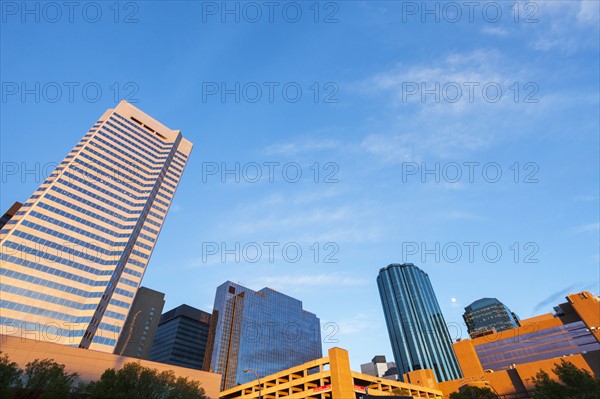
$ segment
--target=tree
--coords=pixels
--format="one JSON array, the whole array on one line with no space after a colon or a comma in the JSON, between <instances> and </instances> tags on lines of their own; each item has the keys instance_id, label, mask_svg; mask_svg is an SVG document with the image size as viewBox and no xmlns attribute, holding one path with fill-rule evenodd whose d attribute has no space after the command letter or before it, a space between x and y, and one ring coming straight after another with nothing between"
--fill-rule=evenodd
<instances>
[{"instance_id":1,"label":"tree","mask_svg":"<svg viewBox=\"0 0 600 399\"><path fill-rule=\"evenodd\" d=\"M498 397L490 388L484 387L468 386L468 385L460 388L459 392L454 392L450 394L450 399L498 399Z\"/></svg>"},{"instance_id":2,"label":"tree","mask_svg":"<svg viewBox=\"0 0 600 399\"><path fill-rule=\"evenodd\" d=\"M533 379L535 386L535 391L533 395L534 399L596 399L600 397L600 380L592 376L587 370L578 368L572 363L561 359L561 363L556 365L552 370L560 380L560 382L554 380L544 371L541 369Z\"/></svg>"},{"instance_id":3,"label":"tree","mask_svg":"<svg viewBox=\"0 0 600 399\"><path fill-rule=\"evenodd\" d=\"M11 388L19 386L20 382L20 378L22 371L15 362L10 362L8 355L1 355L0 351L0 398L2 399L10 397Z\"/></svg>"},{"instance_id":4,"label":"tree","mask_svg":"<svg viewBox=\"0 0 600 399\"><path fill-rule=\"evenodd\" d=\"M26 364L24 373L25 381L23 392L24 398L57 399L68 398L78 377L78 373L65 373L65 365L59 364L51 359L47 359L41 360L37 359L32 362Z\"/></svg>"},{"instance_id":5,"label":"tree","mask_svg":"<svg viewBox=\"0 0 600 399\"><path fill-rule=\"evenodd\" d=\"M176 378L172 371L159 372L155 369L151 369L136 363L127 363L119 370L107 369L98 381L90 383L87 388L87 393L94 399L200 399L207 399L198 381L192 381L182 377Z\"/></svg>"}]
</instances>

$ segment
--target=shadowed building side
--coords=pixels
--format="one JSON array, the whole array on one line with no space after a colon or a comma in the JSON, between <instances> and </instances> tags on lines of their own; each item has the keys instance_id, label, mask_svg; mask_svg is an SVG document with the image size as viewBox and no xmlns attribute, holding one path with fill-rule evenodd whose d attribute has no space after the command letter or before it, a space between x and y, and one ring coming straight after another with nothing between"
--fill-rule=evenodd
<instances>
[{"instance_id":1,"label":"shadowed building side","mask_svg":"<svg viewBox=\"0 0 600 399\"><path fill-rule=\"evenodd\" d=\"M164 293L158 292L145 287L140 287L137 292L128 316L124 324L123 331L118 340L114 353L122 356L133 357L141 359L148 359L164 305Z\"/></svg>"}]
</instances>

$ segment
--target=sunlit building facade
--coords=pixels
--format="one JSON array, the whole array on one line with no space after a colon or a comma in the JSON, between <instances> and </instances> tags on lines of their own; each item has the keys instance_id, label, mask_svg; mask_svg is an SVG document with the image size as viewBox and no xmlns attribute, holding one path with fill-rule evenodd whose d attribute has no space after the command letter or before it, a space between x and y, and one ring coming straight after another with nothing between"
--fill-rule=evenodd
<instances>
[{"instance_id":1,"label":"sunlit building facade","mask_svg":"<svg viewBox=\"0 0 600 399\"><path fill-rule=\"evenodd\" d=\"M426 273L411 263L391 264L387 267L380 269L377 281L393 352L400 376L415 370L426 369L432 369L435 373L438 382L460 378L462 374L452 347L451 339L443 316L430 281Z\"/></svg>"},{"instance_id":2,"label":"sunlit building facade","mask_svg":"<svg viewBox=\"0 0 600 399\"><path fill-rule=\"evenodd\" d=\"M510 309L496 298L481 298L467 306L463 315L468 331L471 337L475 337L479 335L491 332L499 332L518 327L519 325L519 319Z\"/></svg>"},{"instance_id":3,"label":"sunlit building facade","mask_svg":"<svg viewBox=\"0 0 600 399\"><path fill-rule=\"evenodd\" d=\"M204 370L215 372L222 375L223 390L264 376L275 373L293 366L322 357L320 322L316 315L304 310L300 301L269 288L254 291L239 284L228 281L217 288L213 310L209 340L204 362Z\"/></svg>"},{"instance_id":4,"label":"sunlit building facade","mask_svg":"<svg viewBox=\"0 0 600 399\"><path fill-rule=\"evenodd\" d=\"M541 370L549 374L550 378L556 380L557 376L552 370L563 361L571 362L578 368L584 369L597 378L600 377L600 298L588 291L566 295L567 302L556 305L554 314L545 314L521 320L519 327L456 342L453 346L462 371L465 378L441 383L439 385L446 395L458 390L463 386L475 384L489 387L501 397L512 398L523 398L532 397L535 390L535 378Z\"/></svg>"},{"instance_id":5,"label":"sunlit building facade","mask_svg":"<svg viewBox=\"0 0 600 399\"><path fill-rule=\"evenodd\" d=\"M113 351L148 263L192 148L192 144L177 130L172 130L125 101L105 112L49 176L0 231L0 333L25 337L107 352Z\"/></svg>"}]
</instances>

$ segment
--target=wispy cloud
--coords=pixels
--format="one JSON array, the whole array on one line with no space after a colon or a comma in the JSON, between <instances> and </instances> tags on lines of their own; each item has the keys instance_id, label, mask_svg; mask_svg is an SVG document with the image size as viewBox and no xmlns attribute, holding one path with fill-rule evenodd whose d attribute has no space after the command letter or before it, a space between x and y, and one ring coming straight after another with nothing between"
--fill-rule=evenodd
<instances>
[{"instance_id":1,"label":"wispy cloud","mask_svg":"<svg viewBox=\"0 0 600 399\"><path fill-rule=\"evenodd\" d=\"M598 223L592 223L576 227L572 230L576 233L579 233L596 232L600 230L600 223L596 222Z\"/></svg>"},{"instance_id":2,"label":"wispy cloud","mask_svg":"<svg viewBox=\"0 0 600 399\"><path fill-rule=\"evenodd\" d=\"M599 197L598 196L590 195L578 195L580 196L576 196L572 199L575 201L587 202L598 201Z\"/></svg>"},{"instance_id":3,"label":"wispy cloud","mask_svg":"<svg viewBox=\"0 0 600 399\"><path fill-rule=\"evenodd\" d=\"M567 287L555 292L542 301L537 304L533 309L534 312L537 312L543 309L550 311L549 308L565 301L566 296L571 293L579 287L581 289L582 284L578 283L576 284L572 284Z\"/></svg>"},{"instance_id":4,"label":"wispy cloud","mask_svg":"<svg viewBox=\"0 0 600 399\"><path fill-rule=\"evenodd\" d=\"M598 27L599 23L598 16L600 12L600 3L596 1L550 1L546 0L537 2L539 9L535 13L535 17L539 22L532 25L532 47L537 50L544 51L557 50L569 54L587 48L594 48L598 42Z\"/></svg>"},{"instance_id":5,"label":"wispy cloud","mask_svg":"<svg viewBox=\"0 0 600 399\"><path fill-rule=\"evenodd\" d=\"M294 289L295 290L301 287L312 287L335 286L353 287L369 285L370 281L364 278L355 277L350 275L339 273L325 273L323 274L314 274L310 275L302 274L274 276L259 276L252 280L250 286L263 287L267 287L283 291Z\"/></svg>"},{"instance_id":6,"label":"wispy cloud","mask_svg":"<svg viewBox=\"0 0 600 399\"><path fill-rule=\"evenodd\" d=\"M369 331L374 331L385 327L378 322L374 322L374 317L369 314L360 312L352 316L352 317L334 321L330 321L329 323L335 323L339 329L339 333L343 335L350 334L363 334Z\"/></svg>"},{"instance_id":7,"label":"wispy cloud","mask_svg":"<svg viewBox=\"0 0 600 399\"><path fill-rule=\"evenodd\" d=\"M508 30L503 28L497 27L492 27L486 26L486 27L482 29L482 33L490 35L500 37L504 37L508 36L509 32Z\"/></svg>"},{"instance_id":8,"label":"wispy cloud","mask_svg":"<svg viewBox=\"0 0 600 399\"><path fill-rule=\"evenodd\" d=\"M387 128L382 131L373 131L367 134L359 146L385 163L395 162L418 161L423 158L433 156L444 158L455 157L489 148L508 138L506 133L508 126L507 114L511 114L512 126L518 118L526 118L530 123L529 106L515 101L512 89L517 81L519 85L534 81L537 75L495 49L482 48L473 51L448 53L426 63L408 65L401 63L368 77L355 85L364 95L386 98L389 110ZM522 134L512 130L511 134Z\"/></svg>"},{"instance_id":9,"label":"wispy cloud","mask_svg":"<svg viewBox=\"0 0 600 399\"><path fill-rule=\"evenodd\" d=\"M331 139L325 139L305 138L290 142L273 144L269 146L264 150L267 155L282 155L286 156L295 155L302 153L311 152L331 150L338 148L342 145L339 141Z\"/></svg>"}]
</instances>

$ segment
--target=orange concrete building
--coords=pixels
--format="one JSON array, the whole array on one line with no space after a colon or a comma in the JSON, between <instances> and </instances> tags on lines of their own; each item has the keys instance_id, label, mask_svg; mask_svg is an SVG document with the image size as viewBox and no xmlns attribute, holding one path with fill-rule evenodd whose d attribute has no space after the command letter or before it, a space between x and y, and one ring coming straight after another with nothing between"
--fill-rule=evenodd
<instances>
[{"instance_id":1,"label":"orange concrete building","mask_svg":"<svg viewBox=\"0 0 600 399\"><path fill-rule=\"evenodd\" d=\"M589 292L567 295L567 302L556 307L556 314L545 314L521 321L521 327L457 342L453 346L464 376L464 378L437 384L446 397L465 385L487 386L502 397L511 398L528 398L534 387L532 380L540 370L546 371L551 377L556 378L552 370L563 359L572 363L577 367L587 370L593 375L600 377L600 300Z\"/></svg>"},{"instance_id":2,"label":"orange concrete building","mask_svg":"<svg viewBox=\"0 0 600 399\"><path fill-rule=\"evenodd\" d=\"M220 399L257 398L264 399L358 399L367 394L375 396L410 396L417 398L442 399L443 392L435 387L435 378L432 370L421 370L414 372L413 380L423 379L424 384L420 385L383 379L352 371L347 351L339 348L333 348L328 350L328 356L308 362L221 392Z\"/></svg>"}]
</instances>

